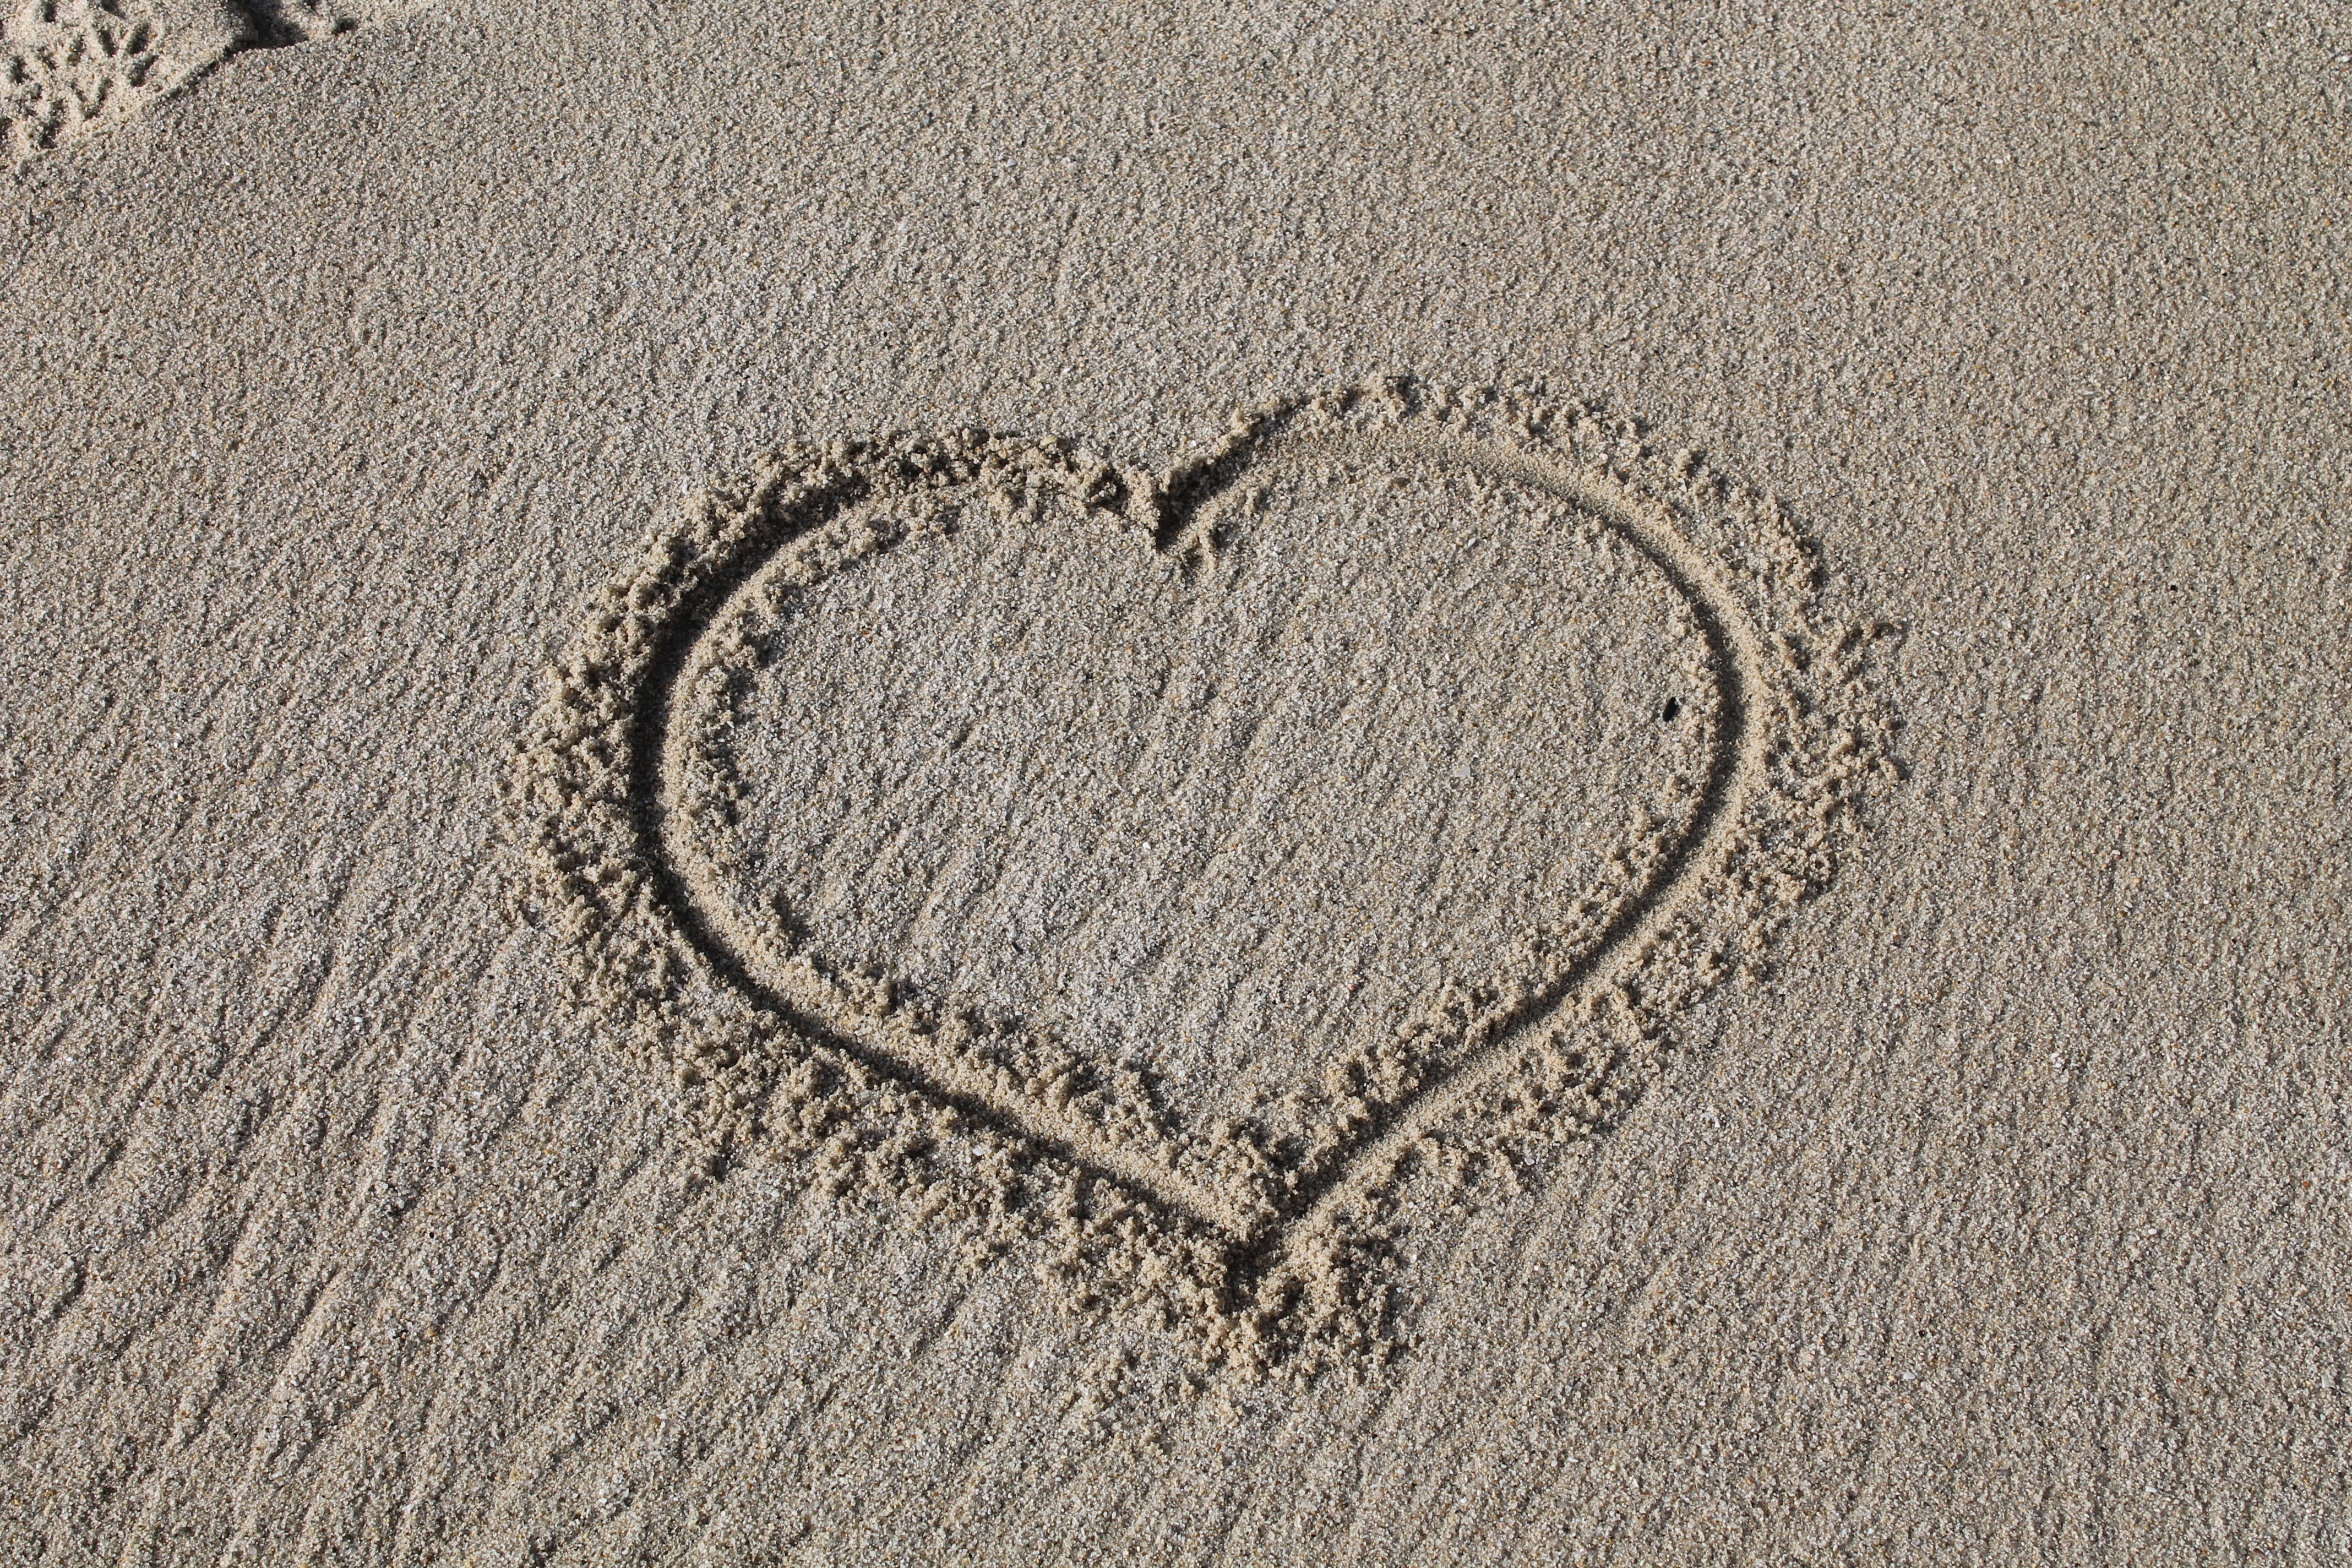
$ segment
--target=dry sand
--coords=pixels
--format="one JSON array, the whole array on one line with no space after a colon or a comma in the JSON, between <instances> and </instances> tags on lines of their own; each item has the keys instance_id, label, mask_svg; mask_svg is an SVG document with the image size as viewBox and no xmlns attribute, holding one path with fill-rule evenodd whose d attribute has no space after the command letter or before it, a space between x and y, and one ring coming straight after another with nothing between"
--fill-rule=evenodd
<instances>
[{"instance_id":1,"label":"dry sand","mask_svg":"<svg viewBox=\"0 0 2352 1568\"><path fill-rule=\"evenodd\" d=\"M442 5L428 10L82 6L7 18L9 182L0 232L0 531L14 635L3 645L0 1560L32 1563L2340 1561L2351 1548L2352 1122L2345 1022L2352 411L2344 279L2352 31L2342 13L1742 13L1707 8L958 13Z\"/></svg>"}]
</instances>

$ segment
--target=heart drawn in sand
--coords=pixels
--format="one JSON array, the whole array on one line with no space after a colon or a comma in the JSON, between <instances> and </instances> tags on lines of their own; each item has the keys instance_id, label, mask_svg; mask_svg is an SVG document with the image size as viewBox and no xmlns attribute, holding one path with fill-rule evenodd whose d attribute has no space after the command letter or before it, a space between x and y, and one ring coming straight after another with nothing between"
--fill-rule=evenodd
<instances>
[{"instance_id":1,"label":"heart drawn in sand","mask_svg":"<svg viewBox=\"0 0 2352 1568\"><path fill-rule=\"evenodd\" d=\"M1643 443L1633 426L1514 394L1453 395L1403 380L1247 416L1221 447L1157 479L1058 443L970 437L789 449L745 488L715 493L616 590L563 668L522 770L540 882L601 995L625 1007L734 1137L777 1120L779 1096L838 1143L863 1102L865 1144L915 1152L949 1126L1110 1186L1263 1274L1308 1237L1327 1254L1416 1144L1503 1094L1538 1110L1599 1121L1622 1049L1733 964L1769 923L1759 911L1826 878L1822 842L1784 832L1847 774L1775 763L1769 721L1805 707L1774 592L1809 564L1769 502Z\"/></svg>"}]
</instances>

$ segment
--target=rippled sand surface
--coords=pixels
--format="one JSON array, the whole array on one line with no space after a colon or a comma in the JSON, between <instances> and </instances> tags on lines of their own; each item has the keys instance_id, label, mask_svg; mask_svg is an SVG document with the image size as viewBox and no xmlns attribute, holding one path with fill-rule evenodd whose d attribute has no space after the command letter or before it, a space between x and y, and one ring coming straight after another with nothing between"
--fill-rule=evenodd
<instances>
[{"instance_id":1,"label":"rippled sand surface","mask_svg":"<svg viewBox=\"0 0 2352 1568\"><path fill-rule=\"evenodd\" d=\"M2352 26L2334 12L1764 16L1716 7L1046 10L67 5L1 16L0 606L0 1557L21 1563L2334 1562L2351 1545L2352 1105L2345 1083L2352 420L2344 295Z\"/></svg>"}]
</instances>

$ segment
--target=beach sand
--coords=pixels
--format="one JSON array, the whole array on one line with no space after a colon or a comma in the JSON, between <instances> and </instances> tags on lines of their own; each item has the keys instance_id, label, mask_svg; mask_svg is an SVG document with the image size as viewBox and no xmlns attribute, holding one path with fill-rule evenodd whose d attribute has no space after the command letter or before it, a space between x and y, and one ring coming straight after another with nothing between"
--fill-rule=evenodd
<instances>
[{"instance_id":1,"label":"beach sand","mask_svg":"<svg viewBox=\"0 0 2352 1568\"><path fill-rule=\"evenodd\" d=\"M2352 1549L2352 1090L2347 1084L2352 414L2345 293L2352 25L2334 10L1938 13L1626 9L715 9L449 2L421 10L156 11L154 90L21 146L0 207L0 1558L19 1563L2321 1562Z\"/></svg>"}]
</instances>

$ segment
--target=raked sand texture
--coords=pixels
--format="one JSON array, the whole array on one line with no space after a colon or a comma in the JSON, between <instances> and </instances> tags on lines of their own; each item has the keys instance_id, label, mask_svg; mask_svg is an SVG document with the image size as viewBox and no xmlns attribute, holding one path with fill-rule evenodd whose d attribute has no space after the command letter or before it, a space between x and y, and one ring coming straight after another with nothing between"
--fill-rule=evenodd
<instances>
[{"instance_id":1,"label":"raked sand texture","mask_svg":"<svg viewBox=\"0 0 2352 1568\"><path fill-rule=\"evenodd\" d=\"M1 864L0 1559L12 1563L2336 1562L2352 1548L2352 1105L2345 1028L2352 459L2345 285L2352 24L2317 5L2241 16L1475 11L896 13L451 4L323 41L236 54L21 165L0 216Z\"/></svg>"}]
</instances>

